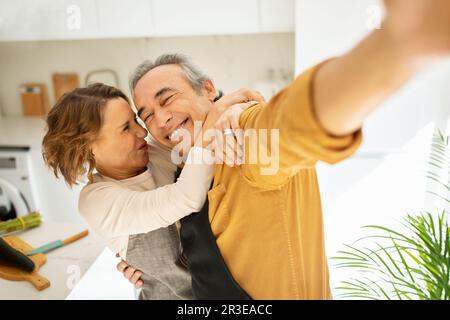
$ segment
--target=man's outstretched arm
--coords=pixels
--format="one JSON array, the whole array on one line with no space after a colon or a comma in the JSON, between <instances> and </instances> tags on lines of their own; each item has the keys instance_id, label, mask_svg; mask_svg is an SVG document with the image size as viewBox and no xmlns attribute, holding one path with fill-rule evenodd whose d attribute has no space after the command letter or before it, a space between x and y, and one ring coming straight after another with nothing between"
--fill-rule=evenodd
<instances>
[{"instance_id":1,"label":"man's outstretched arm","mask_svg":"<svg viewBox=\"0 0 450 320\"><path fill-rule=\"evenodd\" d=\"M386 18L381 29L373 32L349 52L338 58L326 62L318 70L313 81L313 93L314 107L317 118L324 129L331 134L338 136L353 132L362 126L364 120L381 102L395 91L414 75L438 56L444 56L450 54L450 0L385 0L386 10Z\"/></svg>"},{"instance_id":2,"label":"man's outstretched arm","mask_svg":"<svg viewBox=\"0 0 450 320\"><path fill-rule=\"evenodd\" d=\"M382 29L373 32L346 54L312 67L305 71L267 103L250 108L243 113L240 119L241 127L245 129L269 129L270 137L260 142L262 150L268 149L273 159L270 163L268 171L264 163L252 164L247 158L241 172L250 182L267 187L281 186L302 169L314 167L317 160L334 164L352 155L361 143L361 127L364 120L381 102L409 80L415 74L434 60L435 56L447 56L450 52L450 0L385 0L387 14ZM246 157L251 148L246 145Z\"/></svg>"}]
</instances>

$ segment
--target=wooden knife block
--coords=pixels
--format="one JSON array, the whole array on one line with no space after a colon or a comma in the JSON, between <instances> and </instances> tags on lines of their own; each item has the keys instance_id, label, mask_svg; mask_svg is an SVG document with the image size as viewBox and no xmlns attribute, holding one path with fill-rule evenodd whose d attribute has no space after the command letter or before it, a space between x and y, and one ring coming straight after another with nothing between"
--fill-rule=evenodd
<instances>
[{"instance_id":1,"label":"wooden knife block","mask_svg":"<svg viewBox=\"0 0 450 320\"><path fill-rule=\"evenodd\" d=\"M39 116L41 117L46 115L49 109L48 94L46 85L43 83L26 83L21 86L21 95L23 115L26 116Z\"/></svg>"}]
</instances>

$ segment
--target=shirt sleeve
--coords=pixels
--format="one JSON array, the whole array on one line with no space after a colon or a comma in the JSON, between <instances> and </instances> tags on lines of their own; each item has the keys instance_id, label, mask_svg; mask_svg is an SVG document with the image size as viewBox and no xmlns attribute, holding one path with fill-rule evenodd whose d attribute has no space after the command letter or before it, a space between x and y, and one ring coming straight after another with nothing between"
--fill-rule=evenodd
<instances>
[{"instance_id":1,"label":"shirt sleeve","mask_svg":"<svg viewBox=\"0 0 450 320\"><path fill-rule=\"evenodd\" d=\"M300 169L314 167L317 161L322 161L333 164L348 157L354 153L362 141L362 133L360 129L353 133L343 136L333 136L323 129L317 119L314 111L313 90L313 76L321 64L309 69L297 77L292 83L277 94L265 105L259 104L249 108L243 112L240 118L240 125L244 130L246 142L245 146L246 150L245 163L241 168L244 177L250 182L262 186L272 187L281 185L287 182L289 178L298 173Z\"/></svg>"},{"instance_id":2,"label":"shirt sleeve","mask_svg":"<svg viewBox=\"0 0 450 320\"><path fill-rule=\"evenodd\" d=\"M192 147L190 151L185 165L177 182L150 191L135 191L125 188L119 184L112 181L94 183L85 187L80 194L79 205L79 211L95 231L104 237L113 237L150 232L159 228L168 226L193 212L199 211L203 205L213 177L212 152L199 147Z\"/></svg>"}]
</instances>

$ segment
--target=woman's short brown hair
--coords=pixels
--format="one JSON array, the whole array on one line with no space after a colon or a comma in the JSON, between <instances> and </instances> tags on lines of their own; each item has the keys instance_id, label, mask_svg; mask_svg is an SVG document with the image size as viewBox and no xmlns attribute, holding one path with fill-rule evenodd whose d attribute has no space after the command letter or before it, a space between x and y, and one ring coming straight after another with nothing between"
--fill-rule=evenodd
<instances>
[{"instance_id":1,"label":"woman's short brown hair","mask_svg":"<svg viewBox=\"0 0 450 320\"><path fill-rule=\"evenodd\" d=\"M129 103L128 99L124 93L118 89L101 83L95 83L83 88L78 88L62 96L50 111L46 119L47 126L47 130L42 142L42 154L45 162L53 171L56 177L61 174L69 186L76 185L79 178L87 173L89 180L92 180L92 173L95 167L95 161L91 149L92 143L97 137L103 122L103 110L108 101L117 98L122 98Z\"/></svg>"}]
</instances>

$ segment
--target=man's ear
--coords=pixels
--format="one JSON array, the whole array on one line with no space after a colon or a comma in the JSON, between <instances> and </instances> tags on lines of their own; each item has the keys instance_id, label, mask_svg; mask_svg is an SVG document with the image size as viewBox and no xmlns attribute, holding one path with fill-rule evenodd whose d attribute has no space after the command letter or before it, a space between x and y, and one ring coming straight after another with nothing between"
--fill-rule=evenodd
<instances>
[{"instance_id":1,"label":"man's ear","mask_svg":"<svg viewBox=\"0 0 450 320\"><path fill-rule=\"evenodd\" d=\"M214 85L212 81L210 80L206 80L204 83L204 89L206 93L208 100L212 101L213 103L216 97L216 90Z\"/></svg>"}]
</instances>

